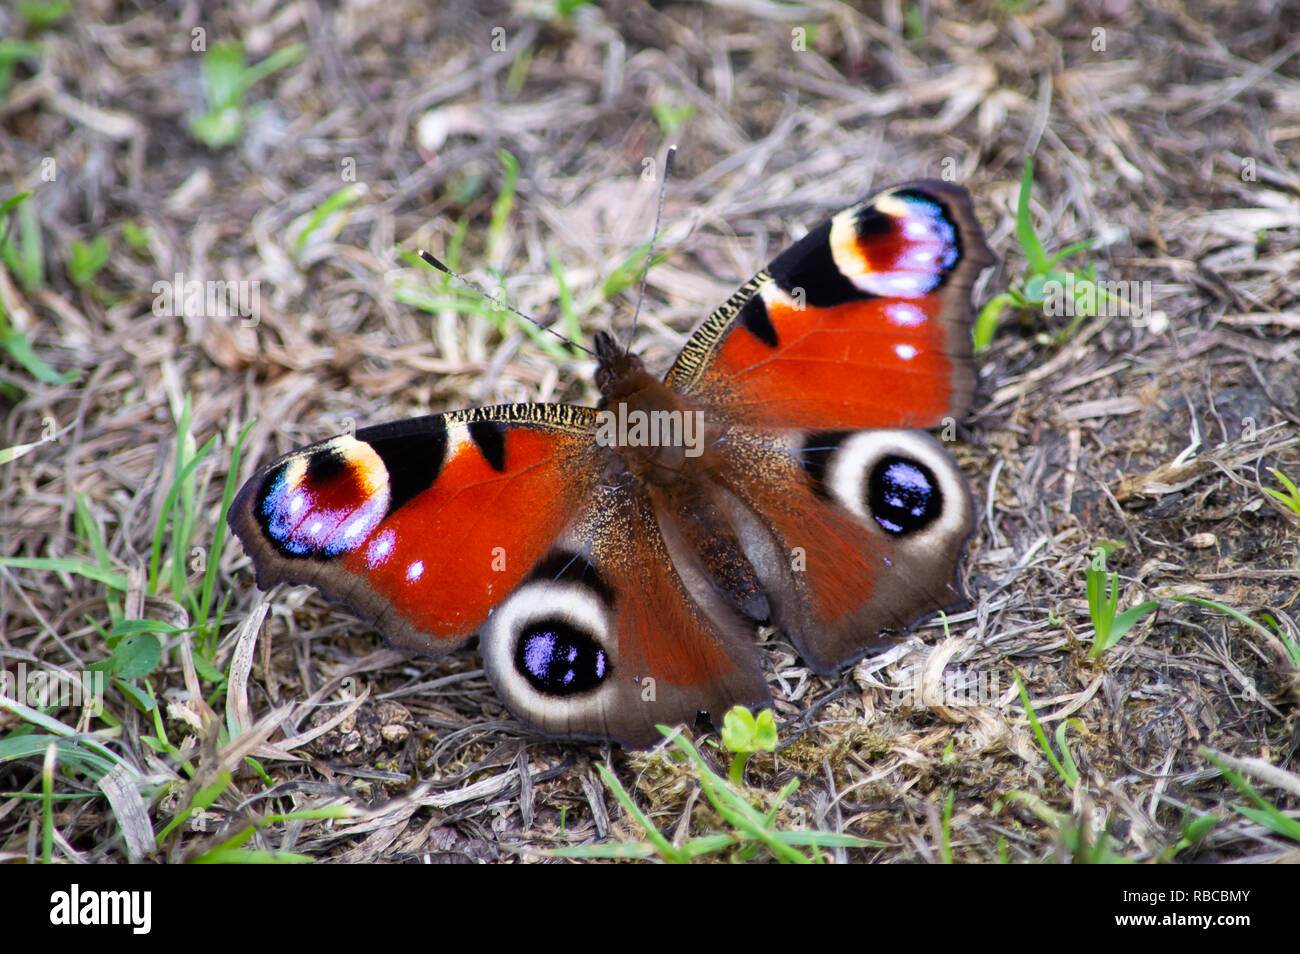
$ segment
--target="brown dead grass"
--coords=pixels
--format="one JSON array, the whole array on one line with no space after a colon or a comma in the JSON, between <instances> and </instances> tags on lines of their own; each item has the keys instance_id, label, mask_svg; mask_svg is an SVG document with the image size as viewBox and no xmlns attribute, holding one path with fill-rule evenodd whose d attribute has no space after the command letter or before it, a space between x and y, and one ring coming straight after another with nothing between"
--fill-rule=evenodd
<instances>
[{"instance_id":1,"label":"brown dead grass","mask_svg":"<svg viewBox=\"0 0 1300 954\"><path fill-rule=\"evenodd\" d=\"M459 219L469 222L462 267L486 282L499 270L514 304L545 319L556 315L552 254L580 304L584 330L626 332L634 293L600 300L603 278L649 233L657 187L639 173L669 142L651 109L691 106L665 211L666 262L652 270L637 345L651 366L665 367L694 323L803 229L878 185L951 170L970 190L1002 265L981 284L983 301L1021 274L1013 213L1024 153L1036 152L1035 218L1051 249L1098 234L1101 278L1153 282L1162 328L1113 317L1087 320L1064 344L1053 339L1069 319L1008 318L980 365L981 393L956 450L983 512L963 570L974 607L826 685L805 669L777 632L763 635L784 747L750 763L757 801L799 777L781 824L842 830L885 846L836 854L845 861L939 861L945 800L952 792L951 851L958 862L1065 860L1064 828L1109 829L1116 853L1150 861L1177 842L1186 813L1215 813L1222 823L1178 860L1296 860L1297 846L1230 811L1238 796L1200 752L1202 746L1255 762L1241 763L1270 801L1296 815L1297 673L1280 647L1223 615L1171 602L1094 664L1082 574L1096 541L1118 540L1124 607L1155 595L1196 594L1273 618L1296 637L1297 523L1261 492L1271 466L1300 478L1297 288L1300 277L1300 28L1294 5L1104 2L1042 5L923 3L923 36L909 34L911 4L611 3L566 22L473 3L303 4L287 0L267 9L227 5L207 27L210 39L242 37L255 60L293 41L308 44L307 60L252 89L260 108L239 146L211 153L185 131L203 101L190 27L164 11L122 15L106 1L46 34L38 70L20 66L0 106L0 169L9 188L36 191L49 278L34 294L0 277L3 310L51 365L79 373L73 386L39 385L11 361L0 363L5 447L39 440L47 417L60 436L0 470L0 557L84 556L73 530L74 494L85 494L118 568L135 573L126 609L164 620L183 608L141 592L139 576L172 472L176 409L191 394L196 439L221 438L201 519L211 527L234 435L255 415L239 477L284 450L360 423L489 402L592 399L585 363L556 361L515 331L503 340L483 318L401 306L394 292L428 279L398 259L393 247L445 249ZM470 649L438 662L385 651L372 631L304 587L258 595L241 547L227 543L217 593L231 598L217 661L236 676L227 695L205 686L220 726L232 706L248 733L217 748L185 646L173 639L152 684L167 701L166 727L205 781L223 764L236 772L232 788L151 857L182 861L266 813L342 800L364 812L353 820L268 826L251 844L337 861L537 861L543 848L641 834L605 790L592 763L607 760L660 827L679 838L720 827L692 777L663 756L536 740L502 710ZM104 586L79 578L0 567L0 657L76 670L108 654L94 625L110 624ZM106 737L148 780L139 786L155 833L189 802L188 771L142 744L153 723L110 689ZM262 322L153 316L151 286L174 275L261 281ZM0 859L38 857L40 816L38 759L1 764ZM130 854L106 800L58 802L56 856L119 862ZM1011 673L1020 672L1049 734L1065 719L1083 783L1072 795L1034 743ZM368 193L300 254L290 226L336 190L349 157ZM995 700L979 706L928 706L903 690L961 670L995 680ZM111 239L99 296L71 285L64 268L72 239ZM489 211L501 185L500 147L521 159L519 195L502 242L486 248ZM150 230L148 251L130 249L119 228L127 220ZM66 776L58 791L94 793L82 777ZM506 52L489 49L493 26L505 27ZM57 160L57 181L40 181L45 156ZM807 27L807 50L792 50L793 27ZM0 734L19 726L0 710Z\"/></svg>"}]
</instances>

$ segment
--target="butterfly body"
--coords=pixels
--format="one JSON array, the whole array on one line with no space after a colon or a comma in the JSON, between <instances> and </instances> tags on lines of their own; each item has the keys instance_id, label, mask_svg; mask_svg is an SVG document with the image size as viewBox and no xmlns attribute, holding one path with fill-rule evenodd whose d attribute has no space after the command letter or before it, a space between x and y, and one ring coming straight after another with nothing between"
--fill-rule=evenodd
<instances>
[{"instance_id":1,"label":"butterfly body","mask_svg":"<svg viewBox=\"0 0 1300 954\"><path fill-rule=\"evenodd\" d=\"M457 411L367 428L291 453L250 479L232 505L230 523L251 553L260 584L309 582L373 620L395 646L446 653L478 632L487 674L511 710L545 734L647 745L658 739L654 724L690 721L703 710L717 722L731 705L768 706L771 697L752 640L756 620L777 623L812 667L824 675L886 644L924 615L962 600L955 569L974 522L969 490L951 457L923 429L965 412L974 384L969 332L971 282L991 258L963 189L930 180L890 189L844 211L792 246L705 320L662 380L605 334L596 335L598 406L514 405Z\"/></svg>"}]
</instances>

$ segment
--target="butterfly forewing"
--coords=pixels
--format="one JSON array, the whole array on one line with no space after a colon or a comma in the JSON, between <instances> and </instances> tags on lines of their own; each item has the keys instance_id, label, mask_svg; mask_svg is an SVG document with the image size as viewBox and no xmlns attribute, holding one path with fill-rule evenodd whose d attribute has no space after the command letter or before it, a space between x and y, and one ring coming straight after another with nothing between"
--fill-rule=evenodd
<instances>
[{"instance_id":1,"label":"butterfly forewing","mask_svg":"<svg viewBox=\"0 0 1300 954\"><path fill-rule=\"evenodd\" d=\"M687 343L665 381L732 420L767 428L892 428L937 426L945 416L962 416L968 408L974 388L970 326L970 293L975 276L993 260L963 189L943 182L927 180L892 188L835 215L784 252L706 320Z\"/></svg>"},{"instance_id":2,"label":"butterfly forewing","mask_svg":"<svg viewBox=\"0 0 1300 954\"><path fill-rule=\"evenodd\" d=\"M418 418L367 428L299 450L271 464L248 482L234 500L228 521L251 555L262 588L283 581L311 584L375 622L394 645L425 652L445 652L465 642L585 507L601 474L598 450L592 440L596 412L588 408L554 405L511 405Z\"/></svg>"}]
</instances>

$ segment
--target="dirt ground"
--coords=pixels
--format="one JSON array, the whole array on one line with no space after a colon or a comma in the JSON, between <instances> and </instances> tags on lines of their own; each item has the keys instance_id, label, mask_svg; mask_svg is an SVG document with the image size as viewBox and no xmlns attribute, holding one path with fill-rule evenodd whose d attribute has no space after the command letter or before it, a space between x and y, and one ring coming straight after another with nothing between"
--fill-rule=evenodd
<instances>
[{"instance_id":1,"label":"dirt ground","mask_svg":"<svg viewBox=\"0 0 1300 954\"><path fill-rule=\"evenodd\" d=\"M1000 262L976 285L977 304L1027 281L1015 214L1026 154L1034 156L1032 222L1048 253L1096 238L1062 265L1148 296L1141 310L1074 317L1009 306L978 363L979 394L953 445L981 514L960 572L972 605L825 683L771 627L757 633L775 702L780 747L750 760L744 797L765 811L797 779L769 824L780 831L816 829L864 839L823 853L836 862L1300 861L1297 703L1300 699L1300 515L1264 490L1300 478L1300 6L1282 2L765 2L656 3L262 2L140 5L90 0L61 18L50 3L0 10L0 198L32 193L9 211L0 303L0 507L0 652L6 670L111 668L102 709L0 707L0 860L191 860L227 849L339 862L558 862L551 849L646 839L597 770L606 765L670 842L738 832L692 767L669 754L542 740L509 715L487 683L474 645L441 660L390 651L372 628L306 586L259 593L244 549L221 530L222 496L242 430L236 482L284 451L358 425L485 403L595 400L591 362L542 343L410 257L426 247L541 320L627 336L660 186L656 172L670 142L679 148L635 345L653 370L665 369L697 321L795 237L876 187L923 176L965 184ZM1162 602L1096 659L1084 572L1105 543L1123 608ZM194 280L257 283L256 319L185 306L171 289ZM277 56L215 115L211 57L236 41L251 65ZM685 730L721 775L729 762L704 722ZM773 860L772 848L731 845L706 858ZM977 698L938 696L968 678ZM282 816L347 805L344 817ZM1020 674L1043 740L1014 682Z\"/></svg>"}]
</instances>

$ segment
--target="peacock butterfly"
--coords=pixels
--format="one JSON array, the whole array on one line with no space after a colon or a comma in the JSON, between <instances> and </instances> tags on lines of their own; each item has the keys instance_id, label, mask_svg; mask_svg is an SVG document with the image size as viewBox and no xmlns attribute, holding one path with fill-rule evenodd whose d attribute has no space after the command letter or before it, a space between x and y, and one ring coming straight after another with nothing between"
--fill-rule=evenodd
<instances>
[{"instance_id":1,"label":"peacock butterfly","mask_svg":"<svg viewBox=\"0 0 1300 954\"><path fill-rule=\"evenodd\" d=\"M971 495L957 464L925 429L967 412L974 387L970 329L972 283L993 259L964 188L925 179L889 188L833 216L782 253L703 321L661 381L603 331L595 337L599 407L530 403L474 408L367 427L293 452L252 476L234 500L228 520L251 556L260 588L284 581L312 584L375 623L394 647L444 655L478 633L487 675L510 710L543 734L645 747L660 739L655 724L691 721L703 710L716 722L735 703L762 708L772 702L752 636L756 621L780 625L808 665L824 676L884 645L922 618L963 600L956 568L974 521Z\"/></svg>"}]
</instances>

